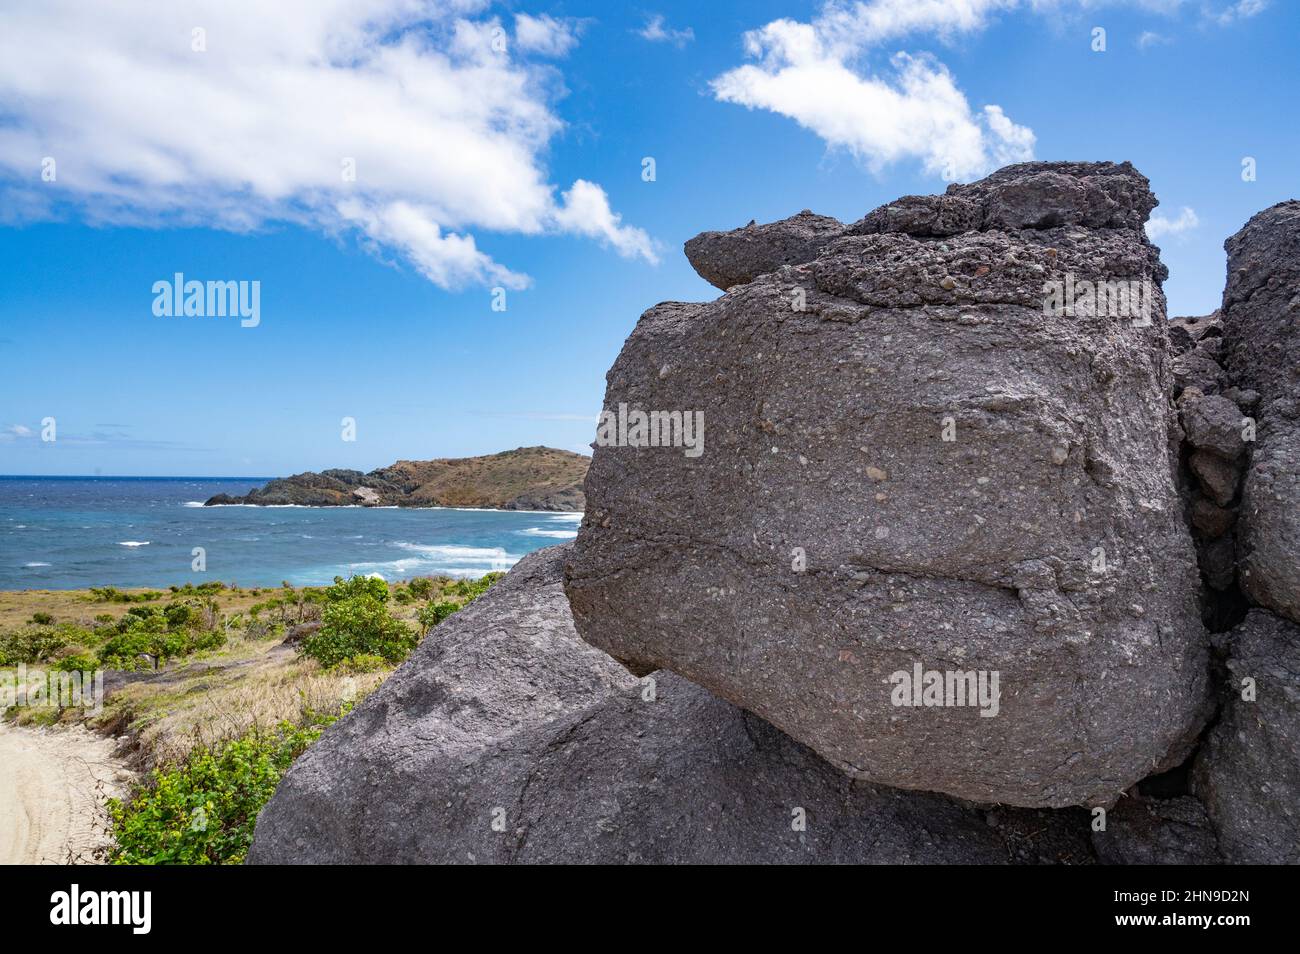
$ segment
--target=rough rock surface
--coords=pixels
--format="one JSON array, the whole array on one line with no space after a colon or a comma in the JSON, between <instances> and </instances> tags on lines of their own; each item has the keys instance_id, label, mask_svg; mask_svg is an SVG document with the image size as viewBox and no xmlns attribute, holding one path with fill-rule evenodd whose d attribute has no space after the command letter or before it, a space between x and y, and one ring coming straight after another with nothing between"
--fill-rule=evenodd
<instances>
[{"instance_id":1,"label":"rough rock surface","mask_svg":"<svg viewBox=\"0 0 1300 954\"><path fill-rule=\"evenodd\" d=\"M1194 865L1221 864L1223 860L1218 850L1216 837L1203 806L1195 798L1184 796L1170 799L1127 798L1122 800L1107 814L1105 831L1093 831L1092 839L1099 861L1106 864L1190 864Z\"/></svg>"},{"instance_id":2,"label":"rough rock surface","mask_svg":"<svg viewBox=\"0 0 1300 954\"><path fill-rule=\"evenodd\" d=\"M685 254L696 271L710 283L724 291L732 286L746 283L781 266L802 264L815 258L823 247L844 232L844 225L835 219L805 211L779 222L760 225L753 222L742 228L724 232L704 232L685 243Z\"/></svg>"},{"instance_id":3,"label":"rough rock surface","mask_svg":"<svg viewBox=\"0 0 1300 954\"><path fill-rule=\"evenodd\" d=\"M1201 395L1198 389L1190 388L1185 390L1179 400L1182 422L1187 441L1195 448L1218 456L1228 461L1235 461L1246 451L1246 443L1243 439L1243 416L1237 404L1219 395Z\"/></svg>"},{"instance_id":4,"label":"rough rock surface","mask_svg":"<svg viewBox=\"0 0 1300 954\"><path fill-rule=\"evenodd\" d=\"M653 686L636 684L617 663L583 643L574 632L561 586L562 547L526 557L498 586L436 631L397 674L325 735L295 764L258 820L250 863L529 862L883 862L977 863L1092 862L1083 813L980 809L938 796L883 789L853 781L763 721L670 673L655 674Z\"/></svg>"},{"instance_id":5,"label":"rough rock surface","mask_svg":"<svg viewBox=\"0 0 1300 954\"><path fill-rule=\"evenodd\" d=\"M504 771L513 740L533 728L581 711L613 690L635 688L635 679L604 654L576 639L559 579L560 548L550 548L525 556L501 582L439 627L386 682L345 719L336 724L296 762L261 815L250 859L343 861L356 860L415 860L420 847L442 839L451 852L450 834L463 824L467 830L501 801L474 802L489 784L488 771ZM500 750L503 765L493 769L477 764L487 750Z\"/></svg>"},{"instance_id":6,"label":"rough rock surface","mask_svg":"<svg viewBox=\"0 0 1300 954\"><path fill-rule=\"evenodd\" d=\"M1168 435L1175 427L1159 258L1140 228L1154 202L1145 179L1125 164L1036 163L1013 167L929 203L901 200L925 212L879 210L804 265L780 267L707 304L665 303L645 313L607 377L606 407L706 412L706 451L696 458L664 446L599 446L585 485L589 505L566 582L580 635L640 672L666 667L753 711L856 777L878 783L1025 806L1109 804L1138 779L1183 760L1207 715L1207 641L1195 607L1198 582ZM896 707L890 676L924 669L999 672L1000 713L984 718L977 706ZM1147 282L1154 298L1149 328L1104 310L1100 316L1045 311L1046 282L1068 280ZM980 230L933 237L942 219L948 198L977 205Z\"/></svg>"},{"instance_id":7,"label":"rough rock surface","mask_svg":"<svg viewBox=\"0 0 1300 954\"><path fill-rule=\"evenodd\" d=\"M1224 364L1236 387L1258 393L1257 436L1243 490L1238 532L1240 581L1243 591L1255 602L1300 622L1300 311L1300 202L1291 200L1257 214L1225 244L1228 254L1228 280L1221 309L1224 332Z\"/></svg>"},{"instance_id":8,"label":"rough rock surface","mask_svg":"<svg viewBox=\"0 0 1300 954\"><path fill-rule=\"evenodd\" d=\"M1079 226L1095 229L1140 230L1157 202L1146 179L1129 163L1032 162L1008 166L975 183L950 185L943 196L906 196L876 210L848 228L851 234L900 233L925 237L946 237L970 231L1009 231Z\"/></svg>"},{"instance_id":9,"label":"rough rock surface","mask_svg":"<svg viewBox=\"0 0 1300 954\"><path fill-rule=\"evenodd\" d=\"M1228 697L1219 723L1212 730L1197 757L1193 775L1195 794L1203 801L1219 835L1219 843L1227 860L1239 863L1300 864L1300 627L1267 611L1254 608L1232 634L1230 644ZM1254 679L1254 701L1242 698L1244 679Z\"/></svg>"}]
</instances>

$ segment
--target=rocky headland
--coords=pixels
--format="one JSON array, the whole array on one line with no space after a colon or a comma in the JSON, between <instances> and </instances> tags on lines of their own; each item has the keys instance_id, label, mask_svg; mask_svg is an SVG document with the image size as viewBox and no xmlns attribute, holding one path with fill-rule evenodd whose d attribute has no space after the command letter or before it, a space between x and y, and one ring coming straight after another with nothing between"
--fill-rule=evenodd
<instances>
[{"instance_id":1,"label":"rocky headland","mask_svg":"<svg viewBox=\"0 0 1300 954\"><path fill-rule=\"evenodd\" d=\"M540 446L517 449L480 457L403 461L367 473L344 469L309 472L271 481L243 496L219 494L206 501L205 506L240 505L463 507L521 510L581 511L586 507L582 485L590 459L581 454Z\"/></svg>"}]
</instances>

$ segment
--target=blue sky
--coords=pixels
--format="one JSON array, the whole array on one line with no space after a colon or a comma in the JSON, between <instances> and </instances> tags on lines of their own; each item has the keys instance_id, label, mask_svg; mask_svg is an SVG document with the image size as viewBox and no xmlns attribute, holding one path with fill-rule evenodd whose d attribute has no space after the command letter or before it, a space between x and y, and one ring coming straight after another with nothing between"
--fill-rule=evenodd
<instances>
[{"instance_id":1,"label":"blue sky","mask_svg":"<svg viewBox=\"0 0 1300 954\"><path fill-rule=\"evenodd\" d=\"M0 9L0 465L0 474L271 475L342 465L367 470L400 459L481 454L533 443L584 450L593 437L607 370L641 312L661 300L715 297L682 257L681 244L697 232L780 218L805 208L851 221L898 195L943 191L945 162L965 182L1011 158L1132 160L1153 182L1171 314L1203 314L1217 307L1224 280L1223 241L1257 211L1298 193L1297 21L1281 0L1110 2L979 0L837 4L770 2L629 5L352 0L344 17L329 2L241 3L51 3ZM243 329L236 318L156 317L152 286L179 271L191 279L260 281L260 324ZM340 161L355 157L356 182L342 183ZM56 441L39 440L44 418L56 419ZM356 419L356 441L341 440L342 418ZM506 288L506 311L492 310L492 288ZM1242 181L1242 158L1256 160L1256 180ZM55 158L55 181L42 180L44 158ZM644 157L655 159L655 181L642 179ZM1105 28L1105 51L1093 51L1095 27Z\"/></svg>"}]
</instances>

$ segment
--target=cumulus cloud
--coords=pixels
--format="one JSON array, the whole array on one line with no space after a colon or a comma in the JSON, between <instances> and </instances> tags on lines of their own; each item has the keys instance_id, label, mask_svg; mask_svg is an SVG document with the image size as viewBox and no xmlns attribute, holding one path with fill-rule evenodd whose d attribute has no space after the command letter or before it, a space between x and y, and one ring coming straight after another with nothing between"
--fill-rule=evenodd
<instances>
[{"instance_id":1,"label":"cumulus cloud","mask_svg":"<svg viewBox=\"0 0 1300 954\"><path fill-rule=\"evenodd\" d=\"M981 28L991 11L1015 5L1013 0L906 0L877 0L848 6L830 3L812 23L777 20L744 35L745 52L756 62L730 70L713 81L712 90L719 100L783 114L819 135L832 147L844 148L873 170L904 159L918 159L928 172L950 179L974 177L997 165L1033 158L1034 132L1012 121L998 105L974 110L947 68L932 57L899 53L890 58L889 71L869 73L861 61L868 48L904 34L922 30L944 34Z\"/></svg>"},{"instance_id":2,"label":"cumulus cloud","mask_svg":"<svg viewBox=\"0 0 1300 954\"><path fill-rule=\"evenodd\" d=\"M579 179L563 196L563 203L555 210L554 217L559 226L565 231L596 238L614 248L624 257L640 257L657 264L658 256L651 238L642 230L622 225L620 215L612 211L604 192L598 185Z\"/></svg>"},{"instance_id":3,"label":"cumulus cloud","mask_svg":"<svg viewBox=\"0 0 1300 954\"><path fill-rule=\"evenodd\" d=\"M1153 241L1166 235L1175 236L1193 229L1199 225L1199 218L1193 209L1189 207L1183 207L1175 220L1157 214L1152 216L1145 225L1147 236Z\"/></svg>"},{"instance_id":4,"label":"cumulus cloud","mask_svg":"<svg viewBox=\"0 0 1300 954\"><path fill-rule=\"evenodd\" d=\"M692 28L674 29L667 26L665 18L661 13L650 16L645 26L636 33L647 41L669 43L679 48L683 47L687 43L694 40L694 32Z\"/></svg>"},{"instance_id":5,"label":"cumulus cloud","mask_svg":"<svg viewBox=\"0 0 1300 954\"><path fill-rule=\"evenodd\" d=\"M565 55L578 44L577 25L571 21L560 21L548 15L533 16L526 14L516 14L515 19L515 40L518 47L523 50L547 56L560 57Z\"/></svg>"},{"instance_id":6,"label":"cumulus cloud","mask_svg":"<svg viewBox=\"0 0 1300 954\"><path fill-rule=\"evenodd\" d=\"M743 35L744 50L753 62L727 71L713 81L712 90L717 99L786 116L820 136L832 148L844 148L873 170L901 160L918 160L926 171L952 179L978 176L998 165L1032 158L1035 138L1031 128L1016 123L995 103L974 109L949 70L933 57L896 53L879 65L895 41L925 34L946 42L984 30L997 16L1022 9L1059 16L1113 6L1131 6L1152 14L1175 15L1194 0L855 0L827 0L809 23L783 17ZM1223 24L1256 14L1266 7L1269 0L1239 0L1213 17ZM1143 49L1165 38L1149 30L1137 42Z\"/></svg>"},{"instance_id":7,"label":"cumulus cloud","mask_svg":"<svg viewBox=\"0 0 1300 954\"><path fill-rule=\"evenodd\" d=\"M873 170L906 158L918 158L928 172L951 179L979 175L994 165L1032 158L1034 139L1032 131L1011 121L997 105L974 112L947 68L932 58L901 53L891 57L889 74L865 75L851 63L856 41L843 31L837 16L811 25L781 19L745 36L746 51L758 61L729 71L713 81L712 88L717 99L783 114L819 135L831 146L845 148ZM862 36L888 29L888 23L875 23Z\"/></svg>"},{"instance_id":8,"label":"cumulus cloud","mask_svg":"<svg viewBox=\"0 0 1300 954\"><path fill-rule=\"evenodd\" d=\"M559 87L556 69L530 57L564 55L577 41L574 25L544 16L516 16L513 43L501 21L484 13L483 0L241 0L188 5L164 2L118 3L111 0L49 0L0 6L0 215L27 218L73 214L95 223L206 226L245 231L284 221L335 234L355 234L381 253L395 254L440 287L489 283L524 288L529 279L494 260L480 245L485 232L531 235L565 231L598 238L623 254L654 260L652 243L643 231L622 224L601 187L581 179L568 190L549 181L542 157L562 124L551 108ZM44 158L54 159L54 181L42 180Z\"/></svg>"}]
</instances>

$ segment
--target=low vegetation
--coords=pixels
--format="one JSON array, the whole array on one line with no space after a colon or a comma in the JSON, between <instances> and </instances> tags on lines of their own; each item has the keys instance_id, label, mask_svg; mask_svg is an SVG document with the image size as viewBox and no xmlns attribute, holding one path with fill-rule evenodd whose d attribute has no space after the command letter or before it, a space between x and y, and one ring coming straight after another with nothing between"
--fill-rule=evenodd
<instances>
[{"instance_id":1,"label":"low vegetation","mask_svg":"<svg viewBox=\"0 0 1300 954\"><path fill-rule=\"evenodd\" d=\"M291 764L337 716L322 717L308 710L297 725L286 721L270 731L255 728L238 737L193 748L178 765L154 769L146 782L127 800L110 799L108 804L113 842L107 859L114 864L241 864L251 846L256 818Z\"/></svg>"},{"instance_id":2,"label":"low vegetation","mask_svg":"<svg viewBox=\"0 0 1300 954\"><path fill-rule=\"evenodd\" d=\"M213 583L149 590L29 591L0 593L0 670L20 664L47 669L105 670L108 696L101 711L31 707L9 709L3 716L21 724L81 723L123 739L124 752L143 779L129 796L110 804L114 845L108 859L115 863L239 863L248 849L255 817L290 764L331 722L380 684L432 628L487 590L503 573L477 579L421 578L393 585L374 577L337 578L330 587L240 589Z\"/></svg>"}]
</instances>

